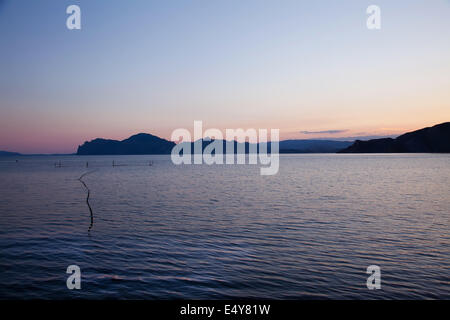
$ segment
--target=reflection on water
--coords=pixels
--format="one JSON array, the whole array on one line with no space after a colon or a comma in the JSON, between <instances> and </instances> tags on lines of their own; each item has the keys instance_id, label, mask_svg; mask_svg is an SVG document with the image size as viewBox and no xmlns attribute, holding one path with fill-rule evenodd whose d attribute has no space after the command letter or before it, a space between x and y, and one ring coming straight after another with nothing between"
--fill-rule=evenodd
<instances>
[{"instance_id":1,"label":"reflection on water","mask_svg":"<svg viewBox=\"0 0 450 320\"><path fill-rule=\"evenodd\" d=\"M258 166L228 165L173 166L168 156L38 157L0 158L0 298L203 298L208 299L245 297L272 298L450 298L450 240L449 223L450 201L448 182L450 178L450 155L285 155L281 157L279 175L260 176ZM381 266L382 290L367 290L366 267L373 264ZM68 290L66 286L66 267L73 264L81 266L81 290ZM88 234L93 217L88 209L95 213L95 225Z\"/></svg>"}]
</instances>

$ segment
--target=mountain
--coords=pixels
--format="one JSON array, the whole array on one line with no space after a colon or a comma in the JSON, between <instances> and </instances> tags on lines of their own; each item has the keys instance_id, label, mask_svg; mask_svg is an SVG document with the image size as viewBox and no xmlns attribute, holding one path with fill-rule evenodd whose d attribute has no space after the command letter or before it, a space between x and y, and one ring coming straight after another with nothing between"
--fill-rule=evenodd
<instances>
[{"instance_id":1,"label":"mountain","mask_svg":"<svg viewBox=\"0 0 450 320\"><path fill-rule=\"evenodd\" d=\"M78 147L77 155L129 155L133 154L137 155L148 154L170 154L175 143L166 140L150 134L141 133L121 141L98 138L84 144ZM279 153L334 153L346 147L350 146L353 142L345 141L319 140L287 140L279 142ZM203 140L202 146L202 150L213 141L208 140ZM249 153L250 143L244 142L245 153ZM236 154L238 150L238 143L234 141L234 148ZM222 139L223 149L226 153L226 141ZM194 153L194 144L191 142L191 152ZM267 147L267 152L270 152L270 142ZM256 145L257 149L259 150L260 145Z\"/></svg>"},{"instance_id":2,"label":"mountain","mask_svg":"<svg viewBox=\"0 0 450 320\"><path fill-rule=\"evenodd\" d=\"M14 152L2 151L0 149L0 156L19 156L22 154Z\"/></svg>"},{"instance_id":3,"label":"mountain","mask_svg":"<svg viewBox=\"0 0 450 320\"><path fill-rule=\"evenodd\" d=\"M170 154L172 149L175 145L175 143L166 140L150 134L140 133L121 141L97 138L78 147L77 155L132 155L155 154Z\"/></svg>"},{"instance_id":4,"label":"mountain","mask_svg":"<svg viewBox=\"0 0 450 320\"><path fill-rule=\"evenodd\" d=\"M250 144L247 142L243 143L239 143L236 141L216 140L207 138L202 140L202 152L209 145L214 142L218 142L223 145L222 146L222 154L227 152L226 151L227 145L231 145L232 142L233 146L235 155L237 153L244 153L246 154L250 152L250 146L255 147L258 152L259 145L257 144ZM189 149L189 143L190 145L191 153L194 154L195 152L195 143L193 142L182 142L179 146L184 146L183 148L187 150ZM241 149L245 150L243 151L245 152L241 152ZM214 151L212 154L216 153L214 149ZM201 140L197 140L198 143ZM270 143L269 145L269 151L270 149Z\"/></svg>"},{"instance_id":5,"label":"mountain","mask_svg":"<svg viewBox=\"0 0 450 320\"><path fill-rule=\"evenodd\" d=\"M250 144L249 142L239 143L236 141L218 140L206 138L202 140L202 153L207 146L214 142L219 142L222 146L222 154L227 153L227 147L230 148L233 144L233 149L235 154L239 154L243 153L247 154L256 150L257 154L262 144ZM186 145L184 148L189 148L188 144L190 144L191 152L193 155L195 152L195 142L184 142L179 145L181 146ZM270 153L271 146L269 142L265 147L264 151ZM212 154L216 154L215 150L210 150ZM240 151L244 149L244 152Z\"/></svg>"},{"instance_id":6,"label":"mountain","mask_svg":"<svg viewBox=\"0 0 450 320\"><path fill-rule=\"evenodd\" d=\"M356 140L353 144L349 141L321 140L284 140L279 142L279 153L286 153L397 153L418 152L431 153L435 152L446 153L450 152L450 122L440 124L401 135L396 138L389 138L373 139L366 141ZM78 147L77 155L129 155L133 154L137 155L148 154L170 154L175 143L166 140L150 134L140 133L121 141L97 138ZM202 150L212 142L205 139L202 144ZM247 141L244 146L246 154L250 149L250 145ZM226 141L222 140L224 151L226 153ZM238 143L233 141L236 154ZM191 149L194 153L194 145L192 142ZM270 142L267 149L270 153ZM5 152L0 152L0 155L5 155ZM260 144L256 147L259 151ZM19 155L12 153L6 153L13 155Z\"/></svg>"},{"instance_id":7,"label":"mountain","mask_svg":"<svg viewBox=\"0 0 450 320\"><path fill-rule=\"evenodd\" d=\"M349 141L320 140L285 140L280 142L279 149L280 147L280 153L335 153L351 145L353 143Z\"/></svg>"},{"instance_id":8,"label":"mountain","mask_svg":"<svg viewBox=\"0 0 450 320\"><path fill-rule=\"evenodd\" d=\"M367 140L369 141L363 141L357 140L350 146L338 152L341 153L450 153L450 122L440 124L407 133L406 133L394 139L390 138Z\"/></svg>"}]
</instances>

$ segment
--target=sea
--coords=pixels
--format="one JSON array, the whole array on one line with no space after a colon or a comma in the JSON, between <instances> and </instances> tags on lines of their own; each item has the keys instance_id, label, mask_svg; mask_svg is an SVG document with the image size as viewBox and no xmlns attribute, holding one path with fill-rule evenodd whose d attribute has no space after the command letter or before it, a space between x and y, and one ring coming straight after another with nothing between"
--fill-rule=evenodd
<instances>
[{"instance_id":1,"label":"sea","mask_svg":"<svg viewBox=\"0 0 450 320\"><path fill-rule=\"evenodd\" d=\"M261 176L259 165L174 165L168 155L116 156L21 156L0 158L0 299L345 299L450 299L450 154L290 154L281 156L278 175ZM69 289L70 265L80 269L80 289ZM370 265L379 268L380 289L370 287Z\"/></svg>"}]
</instances>

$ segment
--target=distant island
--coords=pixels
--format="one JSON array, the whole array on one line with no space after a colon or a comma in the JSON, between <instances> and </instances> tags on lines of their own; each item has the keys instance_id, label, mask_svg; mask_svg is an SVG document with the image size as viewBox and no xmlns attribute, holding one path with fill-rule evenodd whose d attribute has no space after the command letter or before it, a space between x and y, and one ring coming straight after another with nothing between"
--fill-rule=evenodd
<instances>
[{"instance_id":1,"label":"distant island","mask_svg":"<svg viewBox=\"0 0 450 320\"><path fill-rule=\"evenodd\" d=\"M445 122L437 125L406 133L396 138L382 138L366 140L346 141L314 139L301 139L283 140L279 142L279 153L285 154L288 153L450 153L450 122ZM176 144L175 143L148 133L139 133L121 141L108 139L98 138L85 142L78 147L76 155L140 155L163 154L171 154L172 149ZM26 156L20 153L0 150L0 156ZM211 143L211 140L204 139L202 145L202 150ZM250 151L250 146L247 141L244 148L246 154ZM234 140L235 152L237 152L238 143ZM227 142L223 140L224 150ZM270 153L270 143L267 149ZM259 150L259 144L256 149Z\"/></svg>"},{"instance_id":2,"label":"distant island","mask_svg":"<svg viewBox=\"0 0 450 320\"><path fill-rule=\"evenodd\" d=\"M279 142L280 153L335 153L351 145L353 141L326 140L316 139L317 140L312 139L308 140L304 139L299 139L297 140L284 140Z\"/></svg>"},{"instance_id":3,"label":"distant island","mask_svg":"<svg viewBox=\"0 0 450 320\"><path fill-rule=\"evenodd\" d=\"M426 153L446 153L450 152L450 121L440 124L404 134L396 138L389 138L373 139L366 141L357 140L353 142L349 141L327 140L306 140L302 139L294 140L284 140L279 142L279 152L282 153L417 153L421 152ZM159 154L170 154L175 143L156 136L151 134L143 133L139 133L121 141L99 138L86 142L78 147L76 155L136 155ZM202 145L203 150L211 141L204 139ZM249 143L245 142L245 153L249 152ZM226 141L223 141L225 151ZM234 142L236 151L237 142Z\"/></svg>"},{"instance_id":4,"label":"distant island","mask_svg":"<svg viewBox=\"0 0 450 320\"><path fill-rule=\"evenodd\" d=\"M175 143L147 133L139 133L121 141L98 138L91 141L87 141L82 145L78 147L77 155L132 155L155 154L170 154ZM286 140L279 143L280 153L334 153L353 144L349 141L317 140ZM203 150L212 141L203 140L202 146ZM249 153L249 143L245 142L245 152ZM234 142L236 152L237 150L237 142ZM225 147L226 141L223 141ZM270 152L270 147L268 151Z\"/></svg>"},{"instance_id":5,"label":"distant island","mask_svg":"<svg viewBox=\"0 0 450 320\"><path fill-rule=\"evenodd\" d=\"M2 151L0 149L0 156L19 156L22 154L14 152Z\"/></svg>"},{"instance_id":6,"label":"distant island","mask_svg":"<svg viewBox=\"0 0 450 320\"><path fill-rule=\"evenodd\" d=\"M98 138L88 142L86 142L82 145L78 147L77 155L136 155L159 154L170 154L172 149L175 145L175 143L150 134L140 133L121 141Z\"/></svg>"},{"instance_id":7,"label":"distant island","mask_svg":"<svg viewBox=\"0 0 450 320\"><path fill-rule=\"evenodd\" d=\"M394 139L390 138L376 139L365 141L357 140L350 146L338 152L341 153L450 153L450 122L446 122L435 126L425 128L404 134Z\"/></svg>"}]
</instances>

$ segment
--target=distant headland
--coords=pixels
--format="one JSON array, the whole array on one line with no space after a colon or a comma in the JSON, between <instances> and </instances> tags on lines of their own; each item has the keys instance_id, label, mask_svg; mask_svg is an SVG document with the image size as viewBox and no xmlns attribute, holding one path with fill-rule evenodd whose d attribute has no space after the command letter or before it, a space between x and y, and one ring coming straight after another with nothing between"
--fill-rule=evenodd
<instances>
[{"instance_id":1,"label":"distant headland","mask_svg":"<svg viewBox=\"0 0 450 320\"><path fill-rule=\"evenodd\" d=\"M175 145L175 143L150 134L140 133L121 141L98 138L88 142L87 141L82 145L78 147L77 155L134 155L157 154L170 154L172 149Z\"/></svg>"},{"instance_id":2,"label":"distant headland","mask_svg":"<svg viewBox=\"0 0 450 320\"><path fill-rule=\"evenodd\" d=\"M357 140L350 146L338 152L341 153L450 153L450 122L446 122L434 126L425 128L404 134L394 139L390 138L376 139L365 141Z\"/></svg>"},{"instance_id":3,"label":"distant headland","mask_svg":"<svg viewBox=\"0 0 450 320\"><path fill-rule=\"evenodd\" d=\"M279 152L282 153L450 153L450 122L446 122L437 125L406 133L396 138L383 138L366 140L346 141L333 140L311 139L284 140L279 142ZM163 154L170 154L175 144L175 143L148 133L139 133L121 141L108 139L98 138L85 142L77 148L76 155L140 155ZM0 156L25 156L25 154L14 152L0 150ZM202 144L204 149L211 141L204 139ZM247 141L245 144L245 152L248 153L249 149L249 145Z\"/></svg>"},{"instance_id":4,"label":"distant headland","mask_svg":"<svg viewBox=\"0 0 450 320\"><path fill-rule=\"evenodd\" d=\"M22 154L15 152L1 151L0 149L0 156L19 156Z\"/></svg>"},{"instance_id":5,"label":"distant headland","mask_svg":"<svg viewBox=\"0 0 450 320\"><path fill-rule=\"evenodd\" d=\"M170 154L175 143L147 133L139 133L121 141L97 138L91 141L87 141L82 145L78 147L77 155L132 155L155 154ZM316 140L286 140L279 143L280 153L334 153L351 145L352 141ZM212 141L203 140L203 149ZM245 152L249 153L249 143L245 142ZM227 142L223 141L224 145Z\"/></svg>"},{"instance_id":6,"label":"distant headland","mask_svg":"<svg viewBox=\"0 0 450 320\"><path fill-rule=\"evenodd\" d=\"M353 142L349 141L323 140L288 140L280 141L279 147L280 153L422 153L450 153L450 122L444 123L403 134L395 139L391 138L373 139L366 141L357 140ZM175 143L153 135L145 133L139 133L121 141L99 138L86 142L78 147L77 155L133 155L156 154L170 154ZM205 148L211 141L203 140L203 148ZM245 152L248 153L248 141L245 144Z\"/></svg>"}]
</instances>

